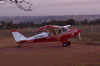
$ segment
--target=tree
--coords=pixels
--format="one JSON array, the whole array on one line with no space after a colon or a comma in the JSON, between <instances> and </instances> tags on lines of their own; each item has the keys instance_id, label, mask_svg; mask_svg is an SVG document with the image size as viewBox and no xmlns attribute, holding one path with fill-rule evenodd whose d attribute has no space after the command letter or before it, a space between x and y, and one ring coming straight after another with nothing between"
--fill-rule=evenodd
<instances>
[{"instance_id":1,"label":"tree","mask_svg":"<svg viewBox=\"0 0 100 66\"><path fill-rule=\"evenodd\" d=\"M13 27L13 23L12 22L8 22L6 26L6 29L12 29Z\"/></svg>"},{"instance_id":2,"label":"tree","mask_svg":"<svg viewBox=\"0 0 100 66\"><path fill-rule=\"evenodd\" d=\"M73 19L68 19L66 22L67 25L76 25L76 21Z\"/></svg>"},{"instance_id":3,"label":"tree","mask_svg":"<svg viewBox=\"0 0 100 66\"><path fill-rule=\"evenodd\" d=\"M16 6L22 10L27 11L32 11L33 10L32 7L32 3L25 0L0 0L2 3L1 5L5 5L7 3L12 3L16 4ZM23 5L23 3L27 5L29 7L27 8L23 7L22 3Z\"/></svg>"},{"instance_id":4,"label":"tree","mask_svg":"<svg viewBox=\"0 0 100 66\"><path fill-rule=\"evenodd\" d=\"M4 21L1 21L0 24L0 29L5 29L6 28L6 24L8 24Z\"/></svg>"},{"instance_id":5,"label":"tree","mask_svg":"<svg viewBox=\"0 0 100 66\"><path fill-rule=\"evenodd\" d=\"M100 19L97 19L95 22L96 25L99 25L100 23Z\"/></svg>"},{"instance_id":6,"label":"tree","mask_svg":"<svg viewBox=\"0 0 100 66\"><path fill-rule=\"evenodd\" d=\"M81 21L81 25L89 25L89 23L87 19L83 20L85 21Z\"/></svg>"}]
</instances>

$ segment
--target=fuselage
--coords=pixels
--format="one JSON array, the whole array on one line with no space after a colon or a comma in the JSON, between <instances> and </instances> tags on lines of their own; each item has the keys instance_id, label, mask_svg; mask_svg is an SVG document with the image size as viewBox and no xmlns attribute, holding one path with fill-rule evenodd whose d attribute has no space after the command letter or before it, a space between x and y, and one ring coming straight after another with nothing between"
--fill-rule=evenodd
<instances>
[{"instance_id":1,"label":"fuselage","mask_svg":"<svg viewBox=\"0 0 100 66\"><path fill-rule=\"evenodd\" d=\"M76 29L71 29L67 31L66 31L54 36L43 37L35 39L28 40L24 40L16 43L20 44L24 44L35 43L48 42L58 41L63 42L61 43L67 42L68 39L75 36L80 32L82 32L80 30Z\"/></svg>"}]
</instances>

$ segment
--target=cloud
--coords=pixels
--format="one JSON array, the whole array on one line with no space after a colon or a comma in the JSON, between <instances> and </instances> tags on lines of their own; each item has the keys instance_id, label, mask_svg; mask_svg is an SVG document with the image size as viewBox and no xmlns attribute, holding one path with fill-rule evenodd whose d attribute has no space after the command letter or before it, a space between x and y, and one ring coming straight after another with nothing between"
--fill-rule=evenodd
<instances>
[{"instance_id":1,"label":"cloud","mask_svg":"<svg viewBox=\"0 0 100 66\"><path fill-rule=\"evenodd\" d=\"M31 12L25 12L17 8L15 4L9 4L3 5L1 6L0 4L0 15L7 15L11 16L16 15L14 16L18 15L22 15L20 16L26 15L28 16L29 14L29 16L32 15L30 16L34 15L32 16L36 15L34 16L39 15L66 15L64 14L68 15L66 14L71 15L69 14L73 15L72 14L78 15L76 14L100 14L100 9L99 8L100 4L100 0L34 0L36 1L31 0L33 1L33 8L36 8L36 10L34 10Z\"/></svg>"},{"instance_id":2,"label":"cloud","mask_svg":"<svg viewBox=\"0 0 100 66\"><path fill-rule=\"evenodd\" d=\"M37 2L38 4L36 5L39 7L55 7L59 6L57 7L62 6L70 6L83 5L87 5L96 4L94 5L99 4L100 4L100 0L63 0L57 1L59 0L54 0L46 1L48 0L43 0L43 2L38 0ZM39 1L40 2L38 2L38 1Z\"/></svg>"}]
</instances>

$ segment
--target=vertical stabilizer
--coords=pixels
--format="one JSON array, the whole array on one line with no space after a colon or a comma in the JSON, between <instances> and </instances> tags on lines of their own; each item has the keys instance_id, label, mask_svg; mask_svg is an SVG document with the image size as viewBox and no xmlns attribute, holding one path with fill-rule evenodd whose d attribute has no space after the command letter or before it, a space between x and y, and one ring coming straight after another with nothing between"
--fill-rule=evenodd
<instances>
[{"instance_id":1,"label":"vertical stabilizer","mask_svg":"<svg viewBox=\"0 0 100 66\"><path fill-rule=\"evenodd\" d=\"M16 42L20 42L21 41L26 40L26 37L25 37L16 30L12 30L12 34Z\"/></svg>"}]
</instances>

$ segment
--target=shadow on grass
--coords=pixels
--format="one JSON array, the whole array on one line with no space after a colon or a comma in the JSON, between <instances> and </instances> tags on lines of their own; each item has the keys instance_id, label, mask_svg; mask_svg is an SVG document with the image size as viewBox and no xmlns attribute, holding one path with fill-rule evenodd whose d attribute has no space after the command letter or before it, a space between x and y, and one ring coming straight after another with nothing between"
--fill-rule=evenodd
<instances>
[{"instance_id":1,"label":"shadow on grass","mask_svg":"<svg viewBox=\"0 0 100 66\"><path fill-rule=\"evenodd\" d=\"M19 48L31 49L49 49L58 48L62 48L62 46L54 46L50 45L52 46L45 45L41 46L43 45L23 45Z\"/></svg>"},{"instance_id":2,"label":"shadow on grass","mask_svg":"<svg viewBox=\"0 0 100 66\"><path fill-rule=\"evenodd\" d=\"M16 48L16 46L4 46L0 47L0 49L11 48Z\"/></svg>"},{"instance_id":3,"label":"shadow on grass","mask_svg":"<svg viewBox=\"0 0 100 66\"><path fill-rule=\"evenodd\" d=\"M0 49L18 49L16 48L23 49L47 49L60 48L64 48L62 46L56 45L46 45L42 44L44 45L36 44L38 45L23 45L19 47L17 46L19 45L11 46L4 46L0 47Z\"/></svg>"}]
</instances>

